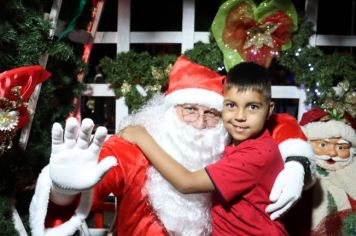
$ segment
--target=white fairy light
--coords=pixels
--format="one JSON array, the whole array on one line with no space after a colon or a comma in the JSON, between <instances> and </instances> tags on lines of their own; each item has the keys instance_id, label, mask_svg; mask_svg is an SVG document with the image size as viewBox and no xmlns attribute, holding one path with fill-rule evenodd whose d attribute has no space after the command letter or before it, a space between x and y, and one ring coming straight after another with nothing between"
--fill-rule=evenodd
<instances>
[{"instance_id":1,"label":"white fairy light","mask_svg":"<svg viewBox=\"0 0 356 236\"><path fill-rule=\"evenodd\" d=\"M141 96L146 97L147 96L147 92L146 92L145 88L140 85L136 85L136 89L140 94Z\"/></svg>"}]
</instances>

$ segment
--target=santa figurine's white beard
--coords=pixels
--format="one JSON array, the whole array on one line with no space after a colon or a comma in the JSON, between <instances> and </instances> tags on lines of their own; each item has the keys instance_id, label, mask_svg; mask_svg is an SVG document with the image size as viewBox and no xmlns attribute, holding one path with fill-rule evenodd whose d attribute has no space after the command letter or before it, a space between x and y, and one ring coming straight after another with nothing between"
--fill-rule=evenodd
<instances>
[{"instance_id":1,"label":"santa figurine's white beard","mask_svg":"<svg viewBox=\"0 0 356 236\"><path fill-rule=\"evenodd\" d=\"M220 159L226 143L228 140L228 136L221 122L214 129L199 130L194 128L179 121L174 107L164 110L162 104L164 97L158 96L145 108L140 113L136 114L135 121L129 122L143 124L149 132L165 151L181 164L191 171L201 169L210 164ZM143 191L148 197L159 218L164 225L168 232L172 235L192 236L207 235L211 235L211 220L210 216L211 200L211 193L187 194L183 194L179 192L171 185L151 166L148 170L146 183Z\"/></svg>"}]
</instances>

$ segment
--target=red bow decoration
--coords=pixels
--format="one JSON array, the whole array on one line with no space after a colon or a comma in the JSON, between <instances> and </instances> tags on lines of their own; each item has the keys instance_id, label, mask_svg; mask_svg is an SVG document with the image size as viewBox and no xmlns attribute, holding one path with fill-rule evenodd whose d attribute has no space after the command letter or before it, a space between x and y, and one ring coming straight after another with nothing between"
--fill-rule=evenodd
<instances>
[{"instance_id":1,"label":"red bow decoration","mask_svg":"<svg viewBox=\"0 0 356 236\"><path fill-rule=\"evenodd\" d=\"M27 102L34 90L37 84L41 83L50 77L51 74L40 66L36 65L37 66L25 66L6 71L0 74L0 154L3 152L6 146L11 146L11 140L15 135L17 130L19 129L29 122L29 114L26 105Z\"/></svg>"},{"instance_id":2,"label":"red bow decoration","mask_svg":"<svg viewBox=\"0 0 356 236\"><path fill-rule=\"evenodd\" d=\"M291 38L291 29L293 26L293 22L291 18L282 11L278 11L258 22L254 19L254 12L252 6L243 2L233 8L229 13L226 19L226 23L222 37L224 43L229 47L237 50L244 61L253 61L261 65L268 67L270 64L272 59L277 56L283 44L285 44L289 42Z\"/></svg>"}]
</instances>

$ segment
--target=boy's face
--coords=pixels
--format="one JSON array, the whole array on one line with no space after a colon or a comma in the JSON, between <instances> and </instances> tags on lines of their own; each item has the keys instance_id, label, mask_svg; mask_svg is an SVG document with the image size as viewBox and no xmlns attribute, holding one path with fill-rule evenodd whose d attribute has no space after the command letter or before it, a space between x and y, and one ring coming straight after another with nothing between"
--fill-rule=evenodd
<instances>
[{"instance_id":1,"label":"boy's face","mask_svg":"<svg viewBox=\"0 0 356 236\"><path fill-rule=\"evenodd\" d=\"M272 113L274 106L273 102L269 102L267 98L262 94L256 91L248 90L243 92L239 92L236 87L232 87L225 90L224 95L224 104L222 114L222 118L226 129L230 135L232 139L233 144L238 144L245 140L254 136L258 134L263 128L266 121Z\"/></svg>"}]
</instances>

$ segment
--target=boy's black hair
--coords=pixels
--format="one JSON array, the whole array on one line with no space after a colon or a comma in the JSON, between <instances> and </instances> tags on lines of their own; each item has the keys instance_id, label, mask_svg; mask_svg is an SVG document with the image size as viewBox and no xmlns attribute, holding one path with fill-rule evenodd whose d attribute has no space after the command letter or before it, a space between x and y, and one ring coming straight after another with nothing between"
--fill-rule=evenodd
<instances>
[{"instance_id":1,"label":"boy's black hair","mask_svg":"<svg viewBox=\"0 0 356 236\"><path fill-rule=\"evenodd\" d=\"M236 65L228 71L227 76L227 80L225 85L225 89L229 88L234 87L240 92L251 90L258 92L262 94L269 100L271 100L271 83L272 77L269 71L264 67L252 62L243 62Z\"/></svg>"}]
</instances>

